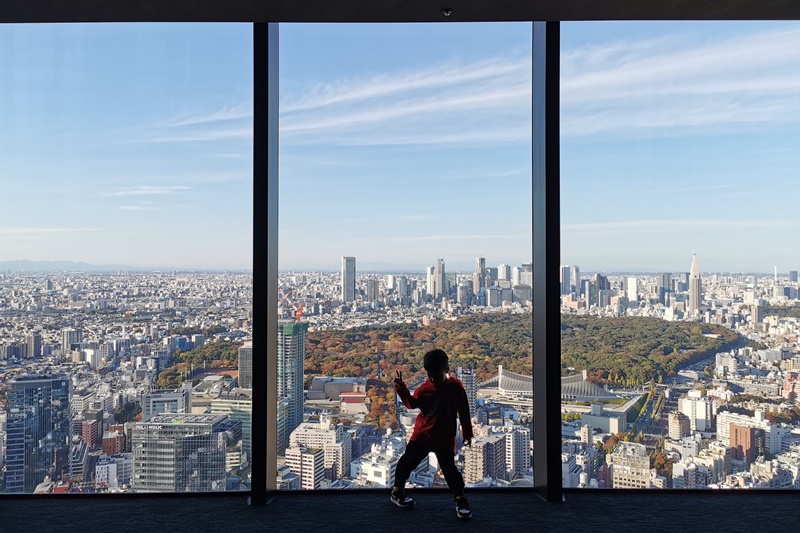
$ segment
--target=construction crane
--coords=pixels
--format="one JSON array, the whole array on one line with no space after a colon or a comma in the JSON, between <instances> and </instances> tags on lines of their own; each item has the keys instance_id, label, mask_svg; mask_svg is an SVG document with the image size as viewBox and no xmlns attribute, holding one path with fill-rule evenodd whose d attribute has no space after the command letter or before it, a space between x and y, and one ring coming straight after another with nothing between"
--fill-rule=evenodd
<instances>
[{"instance_id":1,"label":"construction crane","mask_svg":"<svg viewBox=\"0 0 800 533\"><path fill-rule=\"evenodd\" d=\"M281 307L285 302L291 305L294 310L295 314L295 318L296 322L299 322L304 313L303 310L303 304L295 305L293 301L289 297L293 289L289 289L286 294L282 296L278 303L278 306Z\"/></svg>"}]
</instances>

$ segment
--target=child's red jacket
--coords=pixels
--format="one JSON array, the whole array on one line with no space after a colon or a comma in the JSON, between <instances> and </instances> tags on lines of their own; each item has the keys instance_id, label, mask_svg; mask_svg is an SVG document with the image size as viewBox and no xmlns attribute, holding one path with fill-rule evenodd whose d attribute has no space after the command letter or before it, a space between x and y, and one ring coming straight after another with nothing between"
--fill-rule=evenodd
<instances>
[{"instance_id":1,"label":"child's red jacket","mask_svg":"<svg viewBox=\"0 0 800 533\"><path fill-rule=\"evenodd\" d=\"M394 385L404 405L410 409L420 408L420 412L416 419L413 433L410 440L422 445L432 451L445 447L449 444L455 452L456 416L460 419L463 439L472 439L473 435L468 401L466 392L461 381L454 377L449 376L442 384L435 384L428 379L416 389L413 396L405 385Z\"/></svg>"}]
</instances>

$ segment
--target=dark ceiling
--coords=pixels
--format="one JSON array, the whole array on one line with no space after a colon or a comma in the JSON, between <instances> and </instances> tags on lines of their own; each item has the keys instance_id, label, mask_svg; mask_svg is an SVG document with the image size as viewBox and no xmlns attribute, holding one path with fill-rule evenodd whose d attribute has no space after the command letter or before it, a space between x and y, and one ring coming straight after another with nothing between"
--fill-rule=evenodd
<instances>
[{"instance_id":1,"label":"dark ceiling","mask_svg":"<svg viewBox=\"0 0 800 533\"><path fill-rule=\"evenodd\" d=\"M0 22L210 21L256 22L387 22L565 20L729 20L742 19L775 20L800 19L800 0L282 0L0 0ZM452 16L444 17L442 8L452 8Z\"/></svg>"}]
</instances>

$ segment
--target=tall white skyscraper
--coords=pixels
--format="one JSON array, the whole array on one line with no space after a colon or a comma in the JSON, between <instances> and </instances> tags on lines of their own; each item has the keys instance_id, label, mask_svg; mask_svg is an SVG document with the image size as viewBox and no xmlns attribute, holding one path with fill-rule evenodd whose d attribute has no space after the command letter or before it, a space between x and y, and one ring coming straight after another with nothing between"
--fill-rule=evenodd
<instances>
[{"instance_id":1,"label":"tall white skyscraper","mask_svg":"<svg viewBox=\"0 0 800 533\"><path fill-rule=\"evenodd\" d=\"M510 265L504 264L500 264L498 267L498 280L511 280L511 269Z\"/></svg>"},{"instance_id":2,"label":"tall white skyscraper","mask_svg":"<svg viewBox=\"0 0 800 533\"><path fill-rule=\"evenodd\" d=\"M436 264L434 271L434 298L438 299L439 297L446 296L448 292L445 268L445 262L443 258L438 258Z\"/></svg>"},{"instance_id":3,"label":"tall white skyscraper","mask_svg":"<svg viewBox=\"0 0 800 533\"><path fill-rule=\"evenodd\" d=\"M278 425L284 427L282 442L278 442L278 453L282 454L288 445L289 434L303 422L304 393L303 395L304 373L305 341L308 324L304 322L297 322L293 320L279 320L278 327L278 381L277 385L278 399L286 400L285 425L281 419L280 410Z\"/></svg>"},{"instance_id":4,"label":"tall white skyscraper","mask_svg":"<svg viewBox=\"0 0 800 533\"><path fill-rule=\"evenodd\" d=\"M696 257L694 253L690 271L689 286L689 301L688 312L699 311L702 298L702 288L699 268Z\"/></svg>"},{"instance_id":5,"label":"tall white skyscraper","mask_svg":"<svg viewBox=\"0 0 800 533\"><path fill-rule=\"evenodd\" d=\"M626 295L629 301L630 302L634 303L638 301L638 283L636 277L626 277Z\"/></svg>"},{"instance_id":6,"label":"tall white skyscraper","mask_svg":"<svg viewBox=\"0 0 800 533\"><path fill-rule=\"evenodd\" d=\"M434 291L435 291L434 284L435 286L434 278L435 266L426 267L426 286L427 294L432 297L436 297Z\"/></svg>"},{"instance_id":7,"label":"tall white skyscraper","mask_svg":"<svg viewBox=\"0 0 800 533\"><path fill-rule=\"evenodd\" d=\"M354 257L342 257L341 268L341 298L343 302L355 301L356 258Z\"/></svg>"}]
</instances>

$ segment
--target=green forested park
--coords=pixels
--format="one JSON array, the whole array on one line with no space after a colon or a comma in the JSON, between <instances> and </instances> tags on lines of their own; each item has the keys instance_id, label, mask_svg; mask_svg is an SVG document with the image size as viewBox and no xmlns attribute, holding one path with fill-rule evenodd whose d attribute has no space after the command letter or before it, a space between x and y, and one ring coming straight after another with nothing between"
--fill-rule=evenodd
<instances>
[{"instance_id":1,"label":"green forested park","mask_svg":"<svg viewBox=\"0 0 800 533\"><path fill-rule=\"evenodd\" d=\"M744 338L724 326L690 322L672 322L652 317L621 317L617 318L569 315L562 315L561 338L562 373L569 374L569 366L578 370L588 369L591 381L629 386L646 383L652 379L660 382L678 370L692 363L744 344Z\"/></svg>"}]
</instances>

